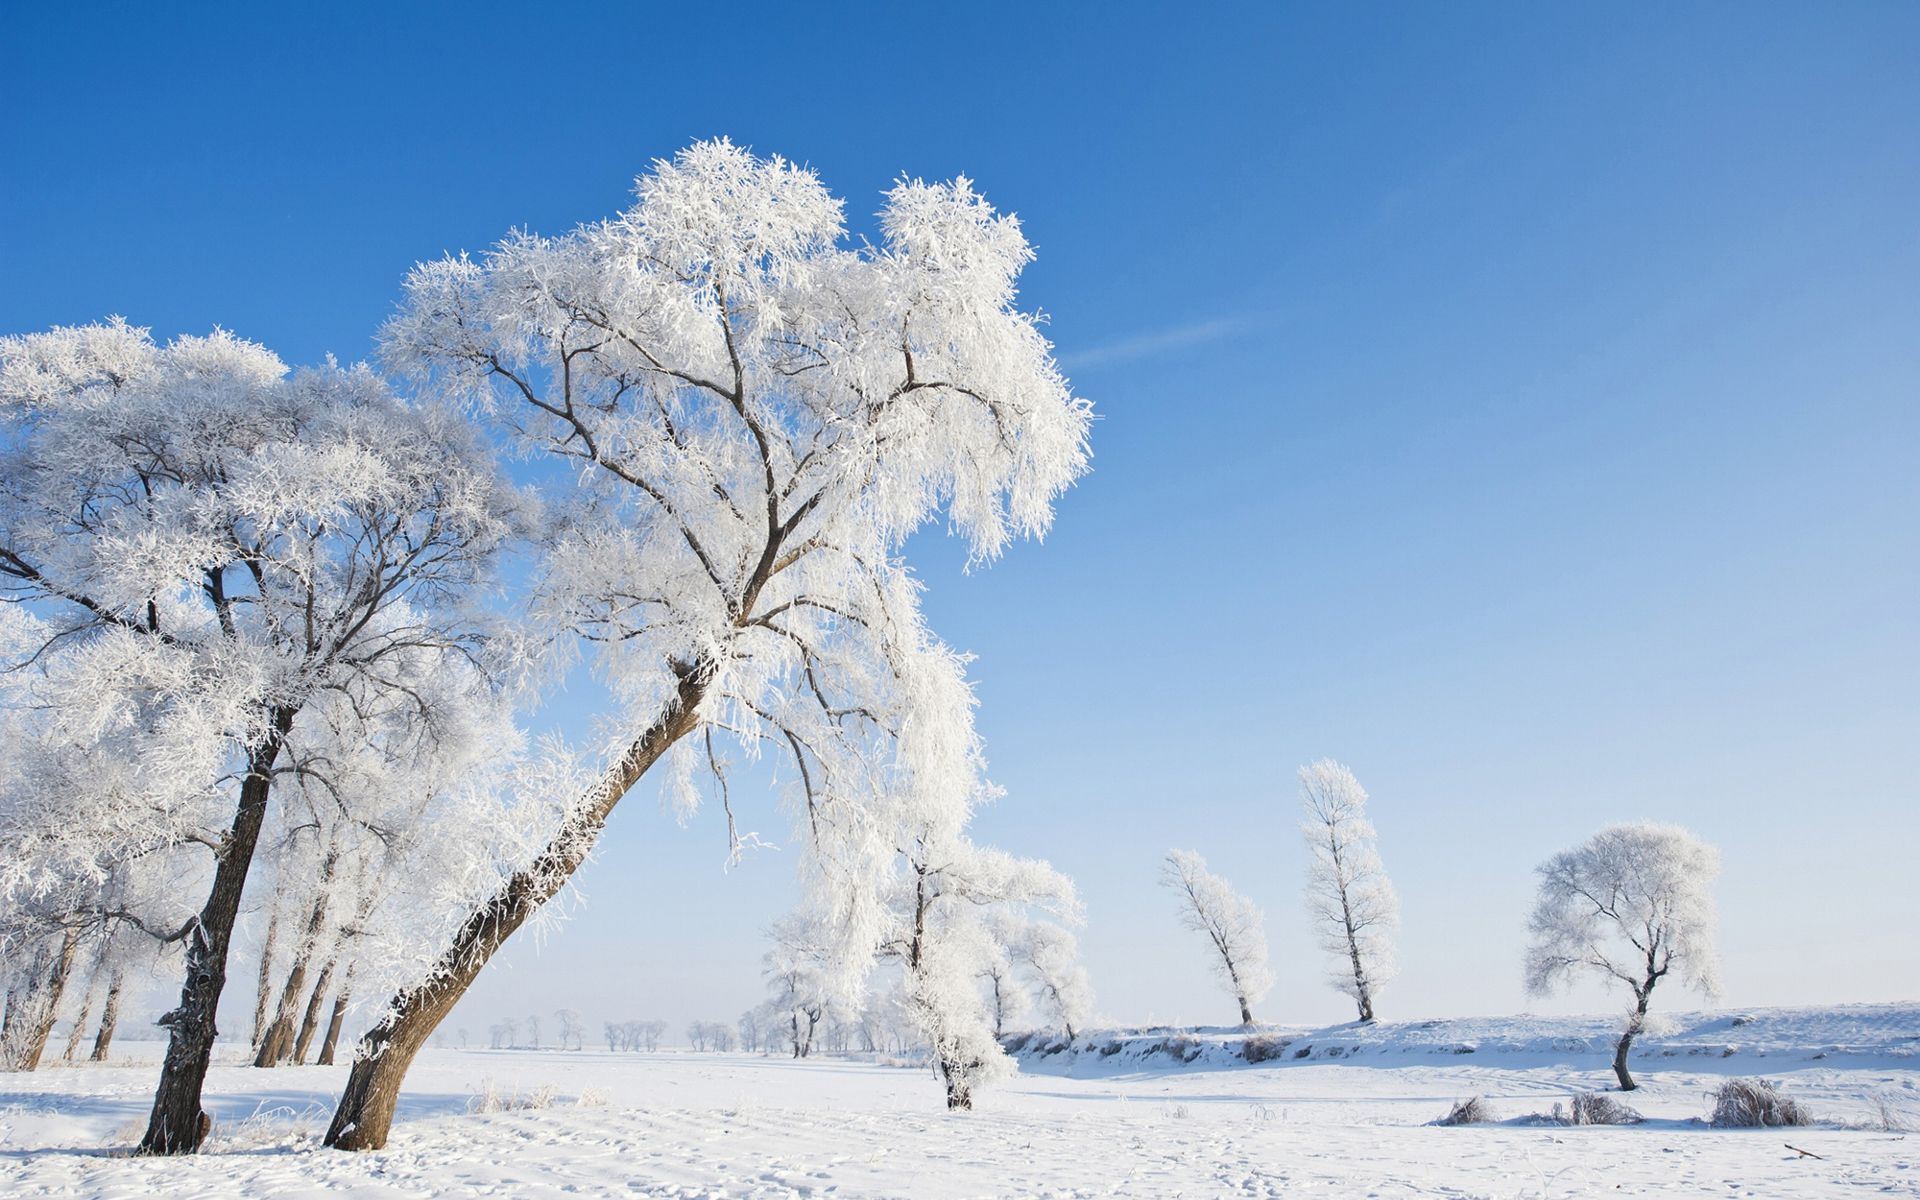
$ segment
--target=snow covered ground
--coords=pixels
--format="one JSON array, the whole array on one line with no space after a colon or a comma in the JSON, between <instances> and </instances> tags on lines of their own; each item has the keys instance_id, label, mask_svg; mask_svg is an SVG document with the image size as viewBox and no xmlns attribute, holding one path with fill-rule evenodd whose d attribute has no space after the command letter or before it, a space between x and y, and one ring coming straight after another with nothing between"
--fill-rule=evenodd
<instances>
[{"instance_id":1,"label":"snow covered ground","mask_svg":"<svg viewBox=\"0 0 1920 1200\"><path fill-rule=\"evenodd\" d=\"M148 1061L0 1077L0 1197L607 1196L846 1197L1107 1196L1541 1197L1619 1195L1826 1197L1865 1193L1920 1194L1920 1140L1897 1127L1920 1122L1920 1005L1685 1015L1634 1058L1643 1088L1624 1098L1649 1119L1633 1127L1528 1126L1514 1120L1608 1083L1605 1018L1517 1018L1267 1030L1266 1061L1247 1063L1243 1030L1120 1031L1092 1034L1071 1047L1039 1038L1022 1047L1022 1074L981 1096L978 1112L949 1115L926 1071L832 1058L801 1061L736 1054L429 1050L416 1067L388 1150L352 1156L315 1147L345 1069L216 1067L208 1094L219 1125L210 1152L186 1161L125 1158L147 1109L158 1046L129 1044ZM1732 1131L1700 1125L1713 1087L1732 1075L1765 1075L1824 1119L1815 1128ZM1480 1094L1510 1123L1454 1128L1430 1126L1455 1100ZM484 1113L469 1110L485 1092L545 1100L547 1107Z\"/></svg>"}]
</instances>

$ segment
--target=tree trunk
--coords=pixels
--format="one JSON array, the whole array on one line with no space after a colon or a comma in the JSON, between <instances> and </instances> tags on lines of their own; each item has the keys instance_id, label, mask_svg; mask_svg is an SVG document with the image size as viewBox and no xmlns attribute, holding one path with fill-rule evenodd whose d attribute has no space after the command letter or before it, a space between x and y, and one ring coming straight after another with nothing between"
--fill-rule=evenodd
<instances>
[{"instance_id":1,"label":"tree trunk","mask_svg":"<svg viewBox=\"0 0 1920 1200\"><path fill-rule=\"evenodd\" d=\"M331 848L323 863L321 877L308 918L295 951L294 960L279 1000L274 1017L260 1041L253 1066L261 1068L275 1067L293 1056L295 1043L295 1014L306 988L307 971L324 930L330 897L330 885L338 859L338 848Z\"/></svg>"},{"instance_id":2,"label":"tree trunk","mask_svg":"<svg viewBox=\"0 0 1920 1200\"><path fill-rule=\"evenodd\" d=\"M279 894L276 893L268 928L261 950L254 1020L250 1044L257 1049L265 1037L267 1029L269 1007L272 996L272 972L280 915Z\"/></svg>"},{"instance_id":3,"label":"tree trunk","mask_svg":"<svg viewBox=\"0 0 1920 1200\"><path fill-rule=\"evenodd\" d=\"M1357 932L1355 928L1346 884L1342 883L1339 888L1343 923L1350 956L1350 963L1355 983L1355 997L1361 1023L1371 1023L1374 1019L1371 991L1357 944ZM1337 846L1332 852L1338 869L1340 860Z\"/></svg>"},{"instance_id":4,"label":"tree trunk","mask_svg":"<svg viewBox=\"0 0 1920 1200\"><path fill-rule=\"evenodd\" d=\"M335 1053L344 1018L350 999L354 971L357 964L352 964L349 968L334 1002L328 1026L316 1064L330 1066L335 1064Z\"/></svg>"},{"instance_id":5,"label":"tree trunk","mask_svg":"<svg viewBox=\"0 0 1920 1200\"><path fill-rule=\"evenodd\" d=\"M12 1068L30 1071L37 1070L57 1019L59 1006L76 960L80 937L78 923L65 927L59 952L55 955L44 979L36 980L30 986L22 1015L13 1032L16 1039Z\"/></svg>"},{"instance_id":6,"label":"tree trunk","mask_svg":"<svg viewBox=\"0 0 1920 1200\"><path fill-rule=\"evenodd\" d=\"M35 943L31 961L22 969L16 969L12 974L7 994L4 1024L0 1022L0 1070L12 1071L20 1069L24 1059L25 1031L34 1021L33 1009L36 1003L41 983L50 969L52 954L43 940Z\"/></svg>"},{"instance_id":7,"label":"tree trunk","mask_svg":"<svg viewBox=\"0 0 1920 1200\"><path fill-rule=\"evenodd\" d=\"M22 1009L22 995L26 976L16 974L10 981L6 995L4 1020L0 1022L0 1047L4 1047L11 1039L12 1033Z\"/></svg>"},{"instance_id":8,"label":"tree trunk","mask_svg":"<svg viewBox=\"0 0 1920 1200\"><path fill-rule=\"evenodd\" d=\"M98 984L101 967L97 964L82 995L80 1008L73 1020L68 1040L62 1058L63 1062L70 1065L75 1062L91 1013L93 998Z\"/></svg>"},{"instance_id":9,"label":"tree trunk","mask_svg":"<svg viewBox=\"0 0 1920 1200\"><path fill-rule=\"evenodd\" d=\"M470 915L425 982L396 996L383 1017L360 1039L352 1072L325 1139L326 1146L352 1150L378 1150L386 1144L401 1083L414 1057L498 949L518 928L561 888L586 859L617 802L670 747L699 723L698 711L712 676L704 664L676 668L679 678L676 697L669 710L641 735L565 820L553 839L530 866L512 876L492 898Z\"/></svg>"},{"instance_id":10,"label":"tree trunk","mask_svg":"<svg viewBox=\"0 0 1920 1200\"><path fill-rule=\"evenodd\" d=\"M122 992L123 977L120 969L116 968L110 978L108 991L103 1007L101 1019L89 1061L103 1062L108 1060L109 1050L117 1022L118 1009Z\"/></svg>"},{"instance_id":11,"label":"tree trunk","mask_svg":"<svg viewBox=\"0 0 1920 1200\"><path fill-rule=\"evenodd\" d=\"M1628 1056L1633 1038L1643 1029L1650 1001L1652 986L1651 980L1646 987L1638 992L1636 1008L1630 1013L1627 1025L1618 1043L1613 1063L1613 1068L1622 1091L1635 1090L1637 1086L1628 1069Z\"/></svg>"},{"instance_id":12,"label":"tree trunk","mask_svg":"<svg viewBox=\"0 0 1920 1200\"><path fill-rule=\"evenodd\" d=\"M259 1044L253 1064L256 1068L275 1068L291 1052L293 1012L305 987L306 962L296 956L273 1010L275 1014Z\"/></svg>"},{"instance_id":13,"label":"tree trunk","mask_svg":"<svg viewBox=\"0 0 1920 1200\"><path fill-rule=\"evenodd\" d=\"M1635 1090L1637 1086L1628 1069L1628 1055L1634 1036L1634 1032L1630 1027L1619 1039L1613 1062L1613 1068L1618 1080L1620 1090L1625 1091Z\"/></svg>"},{"instance_id":14,"label":"tree trunk","mask_svg":"<svg viewBox=\"0 0 1920 1200\"><path fill-rule=\"evenodd\" d=\"M180 1006L159 1020L170 1028L169 1044L141 1152L149 1154L191 1153L197 1150L211 1126L211 1118L201 1110L201 1094L217 1029L217 1006L224 987L231 937L270 795L273 767L293 723L294 710L279 707L272 713L272 725L265 741L250 758L232 828L220 853L209 897L188 939L185 976Z\"/></svg>"},{"instance_id":15,"label":"tree trunk","mask_svg":"<svg viewBox=\"0 0 1920 1200\"><path fill-rule=\"evenodd\" d=\"M1250 1004L1244 996L1236 997L1239 1004L1242 1026L1252 1027L1255 1022L1250 1010Z\"/></svg>"},{"instance_id":16,"label":"tree trunk","mask_svg":"<svg viewBox=\"0 0 1920 1200\"><path fill-rule=\"evenodd\" d=\"M329 959L323 967L306 1008L299 1031L293 1046L292 1055L296 1065L304 1065L306 1055L317 1026L319 1014L327 993L335 966L334 960Z\"/></svg>"},{"instance_id":17,"label":"tree trunk","mask_svg":"<svg viewBox=\"0 0 1920 1200\"><path fill-rule=\"evenodd\" d=\"M1360 1023L1370 1023L1374 1021L1371 990L1366 978L1357 946L1357 941L1349 927L1349 943L1352 968L1355 980L1355 995Z\"/></svg>"}]
</instances>

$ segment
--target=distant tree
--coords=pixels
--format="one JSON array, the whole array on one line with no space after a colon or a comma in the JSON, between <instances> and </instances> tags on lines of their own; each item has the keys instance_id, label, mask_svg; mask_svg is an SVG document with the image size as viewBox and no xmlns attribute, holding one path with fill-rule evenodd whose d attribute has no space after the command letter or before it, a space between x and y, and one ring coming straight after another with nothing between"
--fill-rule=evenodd
<instances>
[{"instance_id":1,"label":"distant tree","mask_svg":"<svg viewBox=\"0 0 1920 1200\"><path fill-rule=\"evenodd\" d=\"M1300 792L1304 815L1301 826L1310 854L1305 906L1324 950L1337 960L1329 973L1332 984L1355 1000L1360 1022L1374 1021L1374 998L1395 973L1395 949L1389 934L1398 924L1398 898L1374 846L1375 829L1366 815L1367 794L1346 766L1325 758L1299 770Z\"/></svg>"},{"instance_id":2,"label":"distant tree","mask_svg":"<svg viewBox=\"0 0 1920 1200\"><path fill-rule=\"evenodd\" d=\"M1014 958L1026 971L1043 1010L1063 1028L1069 1038L1077 1037L1091 1012L1094 996L1088 973L1079 961L1076 940L1070 931L1053 922L1037 920L1030 923L1014 946Z\"/></svg>"},{"instance_id":3,"label":"distant tree","mask_svg":"<svg viewBox=\"0 0 1920 1200\"><path fill-rule=\"evenodd\" d=\"M740 1048L747 1053L758 1052L762 1046L762 1032L758 1014L755 1010L749 1009L741 1015L736 1025L739 1037Z\"/></svg>"},{"instance_id":4,"label":"distant tree","mask_svg":"<svg viewBox=\"0 0 1920 1200\"><path fill-rule=\"evenodd\" d=\"M1031 999L1027 989L1017 977L1011 955L1005 947L1019 931L996 929L994 952L984 955L980 968L982 981L985 987L993 1034L996 1039L1002 1037L1010 1026L1024 1016L1030 1007Z\"/></svg>"},{"instance_id":5,"label":"distant tree","mask_svg":"<svg viewBox=\"0 0 1920 1200\"><path fill-rule=\"evenodd\" d=\"M527 1019L528 1033L528 1048L538 1049L540 1045L540 1021L537 1014L530 1014Z\"/></svg>"},{"instance_id":6,"label":"distant tree","mask_svg":"<svg viewBox=\"0 0 1920 1200\"><path fill-rule=\"evenodd\" d=\"M1532 937L1525 964L1528 993L1544 996L1580 976L1596 976L1608 985L1623 983L1633 995L1612 1065L1622 1091L1637 1087L1628 1070L1628 1054L1635 1036L1643 1030L1655 986L1671 972L1710 1000L1720 995L1713 931L1717 918L1708 887L1721 870L1718 852L1681 827L1640 822L1606 827L1579 847L1559 853L1538 868L1539 892L1529 926Z\"/></svg>"},{"instance_id":7,"label":"distant tree","mask_svg":"<svg viewBox=\"0 0 1920 1200\"><path fill-rule=\"evenodd\" d=\"M1167 854L1161 882L1180 897L1182 922L1189 928L1206 935L1217 956L1212 961L1222 987L1237 1002L1243 1026L1255 1023L1250 1005L1264 996L1275 982L1267 964L1268 956L1263 913L1249 900L1237 893L1225 879L1209 872L1200 854L1174 849Z\"/></svg>"},{"instance_id":8,"label":"distant tree","mask_svg":"<svg viewBox=\"0 0 1920 1200\"><path fill-rule=\"evenodd\" d=\"M837 991L832 970L833 950L820 922L802 911L779 918L768 930L773 944L763 958L770 996L765 1007L765 1023L786 1038L793 1058L809 1057L818 1027L835 1001Z\"/></svg>"},{"instance_id":9,"label":"distant tree","mask_svg":"<svg viewBox=\"0 0 1920 1200\"><path fill-rule=\"evenodd\" d=\"M1008 952L996 939L996 929L1020 928L1019 917L1030 909L1045 909L1070 920L1079 920L1080 906L1071 880L1043 861L1022 859L971 842L963 833L973 797L951 788L927 787L903 793L896 879L884 892L887 924L879 946L881 960L900 966L904 1009L930 1050L952 1108L969 1109L974 1091L1011 1075L1016 1068L997 1040L994 1012L981 984L989 965Z\"/></svg>"},{"instance_id":10,"label":"distant tree","mask_svg":"<svg viewBox=\"0 0 1920 1200\"><path fill-rule=\"evenodd\" d=\"M555 1014L559 1029L560 1049L583 1049L584 1024L579 1013L571 1009L559 1009Z\"/></svg>"}]
</instances>

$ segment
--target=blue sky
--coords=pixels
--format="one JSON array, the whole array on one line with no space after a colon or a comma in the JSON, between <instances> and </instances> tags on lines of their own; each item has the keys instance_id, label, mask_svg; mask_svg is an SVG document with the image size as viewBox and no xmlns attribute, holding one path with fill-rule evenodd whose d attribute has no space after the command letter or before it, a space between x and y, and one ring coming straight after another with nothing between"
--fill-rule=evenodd
<instances>
[{"instance_id":1,"label":"blue sky","mask_svg":"<svg viewBox=\"0 0 1920 1200\"><path fill-rule=\"evenodd\" d=\"M634 174L696 138L720 135L814 165L860 227L896 175L969 175L995 204L1019 213L1040 254L1023 287L1098 413L1095 472L1062 502L1053 534L972 575L936 529L911 546L936 629L972 653L993 771L1009 795L975 823L981 840L1051 860L1078 878L1090 906L1082 941L1104 1013L1121 1020L1229 1018L1154 876L1169 846L1197 849L1267 908L1280 984L1259 1015L1282 1021L1342 1018L1300 917L1293 769L1321 755L1346 760L1373 793L1382 852L1404 895L1403 976L1380 1006L1384 1017L1597 1007L1599 994L1529 1002L1518 980L1532 865L1611 820L1682 822L1724 849L1722 946L1731 1005L1886 999L1920 995L1920 603L1920 10L1905 5L1108 5L680 6L9 7L0 78L0 332L122 315L165 336L224 325L297 361L364 357L409 265L525 228L554 233L623 207ZM757 999L761 927L787 903L785 851L721 873L722 829L709 813L682 830L636 793L582 881L590 903L541 948L516 946L461 1009L460 1025L571 1003L591 1019L729 1017ZM551 710L567 720L592 707L584 685Z\"/></svg>"}]
</instances>

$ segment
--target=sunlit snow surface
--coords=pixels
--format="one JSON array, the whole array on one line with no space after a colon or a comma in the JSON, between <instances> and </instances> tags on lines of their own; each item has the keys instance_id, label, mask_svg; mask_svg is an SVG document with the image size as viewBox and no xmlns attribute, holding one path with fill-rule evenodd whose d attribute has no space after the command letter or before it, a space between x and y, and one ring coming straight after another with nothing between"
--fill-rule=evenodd
<instances>
[{"instance_id":1,"label":"sunlit snow surface","mask_svg":"<svg viewBox=\"0 0 1920 1200\"><path fill-rule=\"evenodd\" d=\"M1639 1127L1605 1128L1504 1124L1442 1129L1427 1125L1458 1099L1480 1093L1509 1121L1610 1082L1605 1019L1515 1018L1265 1031L1290 1043L1271 1062L1245 1063L1241 1030L1097 1032L1064 1049L1043 1038L1023 1047L1021 1075L980 1097L978 1112L948 1115L926 1071L866 1062L673 1052L427 1051L415 1067L388 1150L353 1156L315 1147L345 1069L216 1067L208 1091L219 1126L208 1153L182 1161L122 1157L146 1113L158 1045L126 1043L133 1064L0 1076L0 1196L628 1196L825 1197L1126 1196L1525 1197L1658 1195L1800 1197L1920 1193L1920 1139L1884 1125L1920 1124L1920 1005L1683 1014L1634 1061L1643 1088L1624 1098L1650 1119ZM1729 1075L1764 1075L1824 1119L1815 1128L1723 1131L1701 1125L1713 1087ZM489 1084L501 1096L552 1094L551 1107L482 1114L467 1110Z\"/></svg>"}]
</instances>

